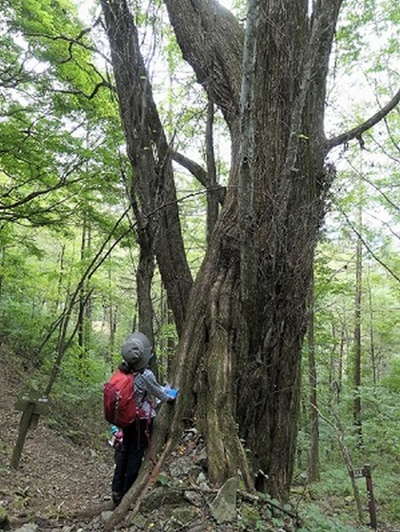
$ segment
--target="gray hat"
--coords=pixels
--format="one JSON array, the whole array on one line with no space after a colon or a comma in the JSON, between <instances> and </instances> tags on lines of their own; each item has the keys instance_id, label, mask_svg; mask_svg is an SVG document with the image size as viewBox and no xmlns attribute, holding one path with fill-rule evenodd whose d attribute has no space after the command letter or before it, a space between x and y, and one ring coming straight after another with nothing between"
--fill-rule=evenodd
<instances>
[{"instance_id":1,"label":"gray hat","mask_svg":"<svg viewBox=\"0 0 400 532\"><path fill-rule=\"evenodd\" d=\"M122 346L121 351L122 357L133 370L138 371L146 367L152 355L152 346L148 338L142 332L135 332L129 335Z\"/></svg>"}]
</instances>

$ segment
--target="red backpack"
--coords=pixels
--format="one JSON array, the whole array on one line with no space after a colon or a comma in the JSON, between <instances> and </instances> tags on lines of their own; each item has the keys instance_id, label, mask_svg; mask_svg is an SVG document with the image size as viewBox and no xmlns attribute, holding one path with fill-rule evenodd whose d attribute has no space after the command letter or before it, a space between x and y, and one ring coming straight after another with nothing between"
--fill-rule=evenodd
<instances>
[{"instance_id":1,"label":"red backpack","mask_svg":"<svg viewBox=\"0 0 400 532\"><path fill-rule=\"evenodd\" d=\"M104 402L104 411L105 419L110 423L122 428L126 427L141 416L144 412L137 406L134 395L134 390L135 378L134 374L126 374L118 369L104 386L103 396Z\"/></svg>"}]
</instances>

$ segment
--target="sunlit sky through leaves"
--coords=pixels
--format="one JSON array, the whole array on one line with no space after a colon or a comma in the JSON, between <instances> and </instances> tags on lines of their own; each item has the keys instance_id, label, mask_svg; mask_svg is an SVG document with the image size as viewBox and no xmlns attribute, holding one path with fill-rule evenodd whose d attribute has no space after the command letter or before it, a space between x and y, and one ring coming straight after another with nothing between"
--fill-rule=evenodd
<instances>
[{"instance_id":1,"label":"sunlit sky through leaves","mask_svg":"<svg viewBox=\"0 0 400 532\"><path fill-rule=\"evenodd\" d=\"M78 7L79 16L85 21L90 20L90 13L93 9L96 4L95 0L74 0L75 5ZM219 3L229 9L233 9L234 0L219 0Z\"/></svg>"}]
</instances>

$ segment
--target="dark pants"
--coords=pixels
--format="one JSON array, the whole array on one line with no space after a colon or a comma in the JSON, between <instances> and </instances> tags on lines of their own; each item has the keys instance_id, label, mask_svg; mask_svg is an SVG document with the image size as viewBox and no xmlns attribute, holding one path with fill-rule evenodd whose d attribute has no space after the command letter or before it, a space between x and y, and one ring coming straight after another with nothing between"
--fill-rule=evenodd
<instances>
[{"instance_id":1,"label":"dark pants","mask_svg":"<svg viewBox=\"0 0 400 532\"><path fill-rule=\"evenodd\" d=\"M145 451L148 446L151 427L151 421L145 420L137 420L128 427L123 430L123 443L121 449L115 451L115 469L112 484L113 500L117 505L135 481L138 475Z\"/></svg>"}]
</instances>

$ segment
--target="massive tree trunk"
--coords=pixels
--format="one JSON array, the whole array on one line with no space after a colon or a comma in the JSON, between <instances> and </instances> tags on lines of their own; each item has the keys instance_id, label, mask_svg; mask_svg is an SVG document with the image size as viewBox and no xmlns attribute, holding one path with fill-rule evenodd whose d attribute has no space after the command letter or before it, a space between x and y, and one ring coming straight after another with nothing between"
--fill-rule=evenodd
<instances>
[{"instance_id":1,"label":"massive tree trunk","mask_svg":"<svg viewBox=\"0 0 400 532\"><path fill-rule=\"evenodd\" d=\"M317 2L312 17L308 15L307 1L261 1L253 29L255 51L253 81L247 104L252 110L250 118L253 128L251 161L244 161L240 149L244 139L240 134L239 98L240 62L243 38L238 25L229 13L212 1L166 0L171 20L185 57L192 65L200 81L222 110L231 130L233 159L227 197L213 236L206 259L195 285L177 362L176 376L185 393L189 393L194 376L198 375L200 397L207 407L198 409L207 433L211 477L218 483L243 465L242 437L253 452L255 471L261 470L267 475L260 475L258 485L281 497L287 493L291 478L296 437L300 378L300 353L305 330L306 300L311 277L313 253L324 211L325 197L333 173L324 167L326 143L323 131L325 89L329 55L340 2ZM239 169L251 165L250 182L254 213L246 231L241 231L238 207L242 190L238 190ZM253 279L244 302L243 271L248 265L242 258L245 238L251 238ZM217 28L224 24L223 40Z\"/></svg>"},{"instance_id":2,"label":"massive tree trunk","mask_svg":"<svg viewBox=\"0 0 400 532\"><path fill-rule=\"evenodd\" d=\"M242 63L244 34L236 18L214 0L165 0L171 22L184 57L191 65L210 99L221 109L230 130L232 143L232 163L226 198L209 244L206 256L191 292L174 367L175 384L182 389L173 417L160 415L155 440L156 451L170 433L166 451L177 440L183 420L196 409L196 416L206 437L211 479L218 483L241 470L247 485L253 482L243 444L252 451L254 472L262 471L257 480L258 485L278 497L286 497L292 476L299 402L301 349L306 326L306 301L311 279L313 255L326 204L326 197L334 172L324 161L329 149L353 138L385 116L380 112L357 128L327 141L323 129L326 85L329 57L341 0L305 0L250 0L245 49L252 64ZM127 27L124 18L115 23L122 1L102 0L111 44L117 88L124 78L118 97L132 101L136 80L124 77L123 68L133 61L138 72L144 72L136 57L137 40L134 26ZM144 484L144 472L139 481L116 512L121 517ZM131 153L129 120L126 102L120 102L129 147ZM122 53L130 31L135 32L130 53ZM395 99L384 109L386 113L399 101ZM152 101L142 88L137 95ZM244 209L248 197L251 207L250 214Z\"/></svg>"}]
</instances>

